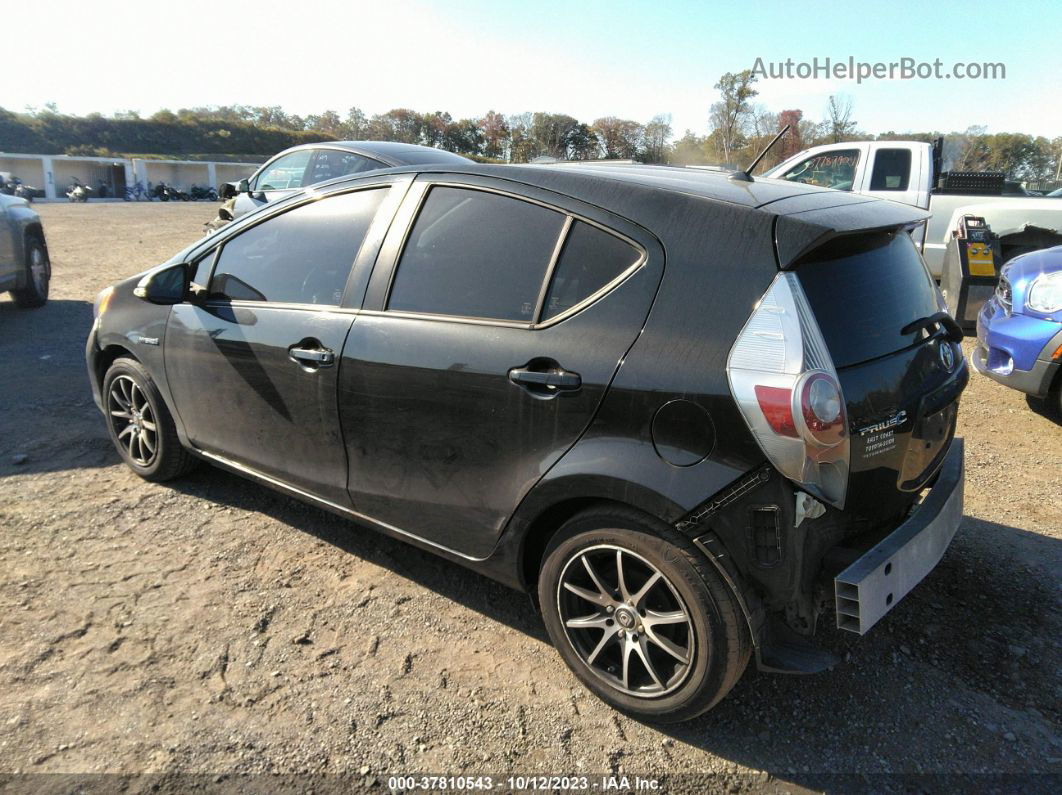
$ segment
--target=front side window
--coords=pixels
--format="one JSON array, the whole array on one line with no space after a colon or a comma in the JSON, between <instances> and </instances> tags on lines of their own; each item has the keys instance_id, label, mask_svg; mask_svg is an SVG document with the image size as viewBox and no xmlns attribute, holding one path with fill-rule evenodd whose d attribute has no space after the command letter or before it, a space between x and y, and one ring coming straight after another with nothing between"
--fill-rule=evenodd
<instances>
[{"instance_id":1,"label":"front side window","mask_svg":"<svg viewBox=\"0 0 1062 795\"><path fill-rule=\"evenodd\" d=\"M389 310L534 323L538 297L566 218L563 214L526 201L485 191L441 186L432 188L416 219L397 266L388 303Z\"/></svg>"},{"instance_id":2,"label":"front side window","mask_svg":"<svg viewBox=\"0 0 1062 795\"><path fill-rule=\"evenodd\" d=\"M785 172L781 177L785 180L840 190L850 191L853 187L855 171L859 161L860 153L858 149L850 149L817 154L805 159Z\"/></svg>"},{"instance_id":3,"label":"front side window","mask_svg":"<svg viewBox=\"0 0 1062 795\"><path fill-rule=\"evenodd\" d=\"M346 281L371 222L388 189L381 188L355 192L327 198L305 205L271 218L231 238L224 244L210 284L212 296L234 300L264 301L306 304L339 305Z\"/></svg>"},{"instance_id":4,"label":"front side window","mask_svg":"<svg viewBox=\"0 0 1062 795\"><path fill-rule=\"evenodd\" d=\"M386 164L356 153L329 149L317 150L306 181L307 186L335 178L382 168L387 168Z\"/></svg>"},{"instance_id":5,"label":"front side window","mask_svg":"<svg viewBox=\"0 0 1062 795\"><path fill-rule=\"evenodd\" d=\"M872 172L870 190L879 191L905 191L908 187L911 168L911 152L907 149L880 149L876 153Z\"/></svg>"},{"instance_id":6,"label":"front side window","mask_svg":"<svg viewBox=\"0 0 1062 795\"><path fill-rule=\"evenodd\" d=\"M306 169L312 155L313 150L301 150L279 158L268 166L255 180L253 189L261 191L297 189L303 186Z\"/></svg>"},{"instance_id":7,"label":"front side window","mask_svg":"<svg viewBox=\"0 0 1062 795\"><path fill-rule=\"evenodd\" d=\"M542 320L547 320L569 310L592 295L622 274L641 259L641 251L616 236L583 221L574 221L554 270L543 308Z\"/></svg>"}]
</instances>

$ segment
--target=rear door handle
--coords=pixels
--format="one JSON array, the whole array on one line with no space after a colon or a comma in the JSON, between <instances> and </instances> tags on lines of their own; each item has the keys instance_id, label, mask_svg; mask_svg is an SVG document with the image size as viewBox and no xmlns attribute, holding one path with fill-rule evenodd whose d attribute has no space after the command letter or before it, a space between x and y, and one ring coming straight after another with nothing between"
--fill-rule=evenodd
<instances>
[{"instance_id":1,"label":"rear door handle","mask_svg":"<svg viewBox=\"0 0 1062 795\"><path fill-rule=\"evenodd\" d=\"M289 354L292 359L302 363L319 367L328 367L333 365L335 360L335 355L331 350L294 347L289 349Z\"/></svg>"},{"instance_id":2,"label":"rear door handle","mask_svg":"<svg viewBox=\"0 0 1062 795\"><path fill-rule=\"evenodd\" d=\"M581 376L576 373L558 369L542 370L534 370L523 368L515 368L509 371L509 379L514 383L532 388L535 392L572 391L580 389L581 385Z\"/></svg>"}]
</instances>

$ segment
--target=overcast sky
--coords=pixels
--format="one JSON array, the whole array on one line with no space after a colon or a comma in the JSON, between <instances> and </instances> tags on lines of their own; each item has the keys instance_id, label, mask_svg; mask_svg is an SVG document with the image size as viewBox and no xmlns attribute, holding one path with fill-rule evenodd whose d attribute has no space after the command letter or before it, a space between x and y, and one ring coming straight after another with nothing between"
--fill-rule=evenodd
<instances>
[{"instance_id":1,"label":"overcast sky","mask_svg":"<svg viewBox=\"0 0 1062 795\"><path fill-rule=\"evenodd\" d=\"M476 117L491 109L506 113L541 110L567 113L587 122L607 114L645 121L657 113L671 113L676 136L687 128L706 133L708 108L717 97L713 86L723 72L752 68L757 57L770 61L823 59L891 62L906 57L928 62L940 58L948 72L955 61L1004 62L1005 80L801 80L761 81L757 100L773 111L800 107L808 118L821 119L830 93L850 95L859 127L867 131L961 130L982 123L992 132L1013 131L1054 137L1062 134L1062 42L1062 3L1052 0L1016 3L936 0L932 2L637 2L630 0L487 2L479 0L357 2L204 0L94 0L79 2L5 0L0 21L9 50L0 91L0 105L14 111L55 101L61 111L79 114L134 109L146 116L158 109L224 104L279 105L298 115L357 106L370 115L398 107Z\"/></svg>"}]
</instances>

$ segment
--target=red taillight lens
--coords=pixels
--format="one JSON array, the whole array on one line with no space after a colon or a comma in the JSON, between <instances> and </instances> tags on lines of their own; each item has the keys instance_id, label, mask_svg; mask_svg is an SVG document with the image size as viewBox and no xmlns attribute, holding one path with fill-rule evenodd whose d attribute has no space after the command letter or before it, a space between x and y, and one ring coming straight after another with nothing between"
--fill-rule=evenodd
<instances>
[{"instance_id":1,"label":"red taillight lens","mask_svg":"<svg viewBox=\"0 0 1062 795\"><path fill-rule=\"evenodd\" d=\"M785 388L774 387L762 385L755 385L754 391L761 410L771 429L777 434L794 438L798 436L792 412L792 390Z\"/></svg>"}]
</instances>

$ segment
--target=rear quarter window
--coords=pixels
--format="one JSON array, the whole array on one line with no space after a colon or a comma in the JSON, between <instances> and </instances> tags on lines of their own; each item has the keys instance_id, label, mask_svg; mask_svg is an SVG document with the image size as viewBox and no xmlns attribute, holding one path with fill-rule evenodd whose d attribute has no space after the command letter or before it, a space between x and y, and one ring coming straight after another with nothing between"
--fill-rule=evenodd
<instances>
[{"instance_id":1,"label":"rear quarter window","mask_svg":"<svg viewBox=\"0 0 1062 795\"><path fill-rule=\"evenodd\" d=\"M920 329L904 335L900 331L910 322L939 312L936 288L910 236L904 231L895 232L841 237L817 249L799 262L796 270L836 366L840 368L874 359L914 345L923 337Z\"/></svg>"},{"instance_id":2,"label":"rear quarter window","mask_svg":"<svg viewBox=\"0 0 1062 795\"><path fill-rule=\"evenodd\" d=\"M574 221L555 267L543 308L542 320L547 320L568 311L600 290L641 260L641 251L615 235L582 221Z\"/></svg>"}]
</instances>

